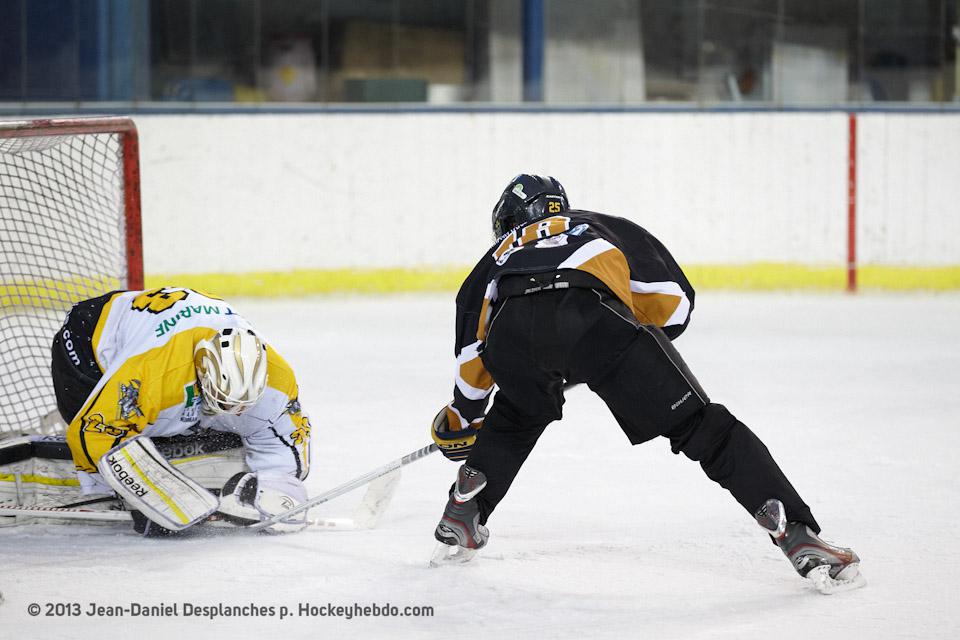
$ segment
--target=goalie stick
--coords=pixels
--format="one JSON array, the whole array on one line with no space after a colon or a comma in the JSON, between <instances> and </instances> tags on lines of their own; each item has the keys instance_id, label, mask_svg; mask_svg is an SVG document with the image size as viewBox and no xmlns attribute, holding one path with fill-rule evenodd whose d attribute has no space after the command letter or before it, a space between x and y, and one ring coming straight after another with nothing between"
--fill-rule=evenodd
<instances>
[{"instance_id":1,"label":"goalie stick","mask_svg":"<svg viewBox=\"0 0 960 640\"><path fill-rule=\"evenodd\" d=\"M9 517L47 518L51 519L105 522L131 522L133 518L130 511L117 510L99 511L68 506L30 507L22 507L7 505L0 505L0 518ZM375 525L375 521L367 521L356 518L321 518L307 521L307 525L324 530L355 530L371 528ZM235 531L244 531L239 528ZM4 526L0 520L0 526ZM198 523L201 527L204 523Z\"/></svg>"},{"instance_id":2,"label":"goalie stick","mask_svg":"<svg viewBox=\"0 0 960 640\"><path fill-rule=\"evenodd\" d=\"M5 505L0 505L0 517L13 516L21 516L39 518L49 518L106 521L131 521L130 512L118 510L107 510L101 511L65 506L51 506L47 507L41 506L25 507Z\"/></svg>"},{"instance_id":3,"label":"goalie stick","mask_svg":"<svg viewBox=\"0 0 960 640\"><path fill-rule=\"evenodd\" d=\"M396 488L401 468L438 450L435 444L431 444L318 495L295 508L264 521L237 531L258 531L289 517L331 500L366 484L371 485L358 507L354 518L333 518L310 520L306 524L323 529L336 529L340 530L363 529L374 527L388 504ZM106 521L129 521L133 518L128 511L98 511L80 508L84 503L76 503L72 505L55 507L25 507L0 505L0 517L5 516Z\"/></svg>"}]
</instances>

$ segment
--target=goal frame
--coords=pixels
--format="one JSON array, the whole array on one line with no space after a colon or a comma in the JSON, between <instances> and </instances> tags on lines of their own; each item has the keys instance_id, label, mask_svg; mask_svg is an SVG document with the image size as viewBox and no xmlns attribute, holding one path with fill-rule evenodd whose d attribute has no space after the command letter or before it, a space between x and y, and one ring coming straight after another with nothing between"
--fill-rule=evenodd
<instances>
[{"instance_id":1,"label":"goal frame","mask_svg":"<svg viewBox=\"0 0 960 640\"><path fill-rule=\"evenodd\" d=\"M79 117L75 118L53 118L0 121L0 139L38 137L52 137L72 135L118 134L122 159L124 192L125 248L127 271L126 288L135 290L143 288L144 284L142 247L139 142L138 132L133 120L127 117Z\"/></svg>"}]
</instances>

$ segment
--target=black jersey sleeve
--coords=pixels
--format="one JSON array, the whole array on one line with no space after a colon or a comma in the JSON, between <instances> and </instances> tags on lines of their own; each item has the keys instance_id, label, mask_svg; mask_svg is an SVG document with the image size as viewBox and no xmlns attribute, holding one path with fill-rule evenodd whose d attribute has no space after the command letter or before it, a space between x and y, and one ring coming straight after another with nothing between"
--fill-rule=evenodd
<instances>
[{"instance_id":1,"label":"black jersey sleeve","mask_svg":"<svg viewBox=\"0 0 960 640\"><path fill-rule=\"evenodd\" d=\"M485 298L489 268L492 262L486 254L464 282L457 297L455 332L455 345L456 373L452 401L447 408L448 423L453 430L481 427L489 397L494 387L494 381L484 366L480 356L483 342L477 334L481 316L486 309Z\"/></svg>"},{"instance_id":2,"label":"black jersey sleeve","mask_svg":"<svg viewBox=\"0 0 960 640\"><path fill-rule=\"evenodd\" d=\"M588 216L600 233L618 247L626 257L629 266L635 311L641 311L637 307L642 305L642 297L644 290L655 292L659 289L668 290L674 282L677 294L681 293L685 299L678 308L678 312L672 322L660 325L671 341L682 334L688 325L695 305L695 291L682 269L667 248L655 236L639 225L625 218L589 212Z\"/></svg>"}]
</instances>

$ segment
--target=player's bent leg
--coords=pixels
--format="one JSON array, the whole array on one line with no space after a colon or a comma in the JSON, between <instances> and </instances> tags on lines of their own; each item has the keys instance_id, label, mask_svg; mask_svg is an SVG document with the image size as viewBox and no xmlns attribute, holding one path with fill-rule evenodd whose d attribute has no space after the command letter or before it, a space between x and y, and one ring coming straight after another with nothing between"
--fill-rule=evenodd
<instances>
[{"instance_id":1,"label":"player's bent leg","mask_svg":"<svg viewBox=\"0 0 960 640\"><path fill-rule=\"evenodd\" d=\"M546 426L562 417L563 395L563 378L550 363L543 363L538 351L556 355L551 345L560 341L541 330L536 317L547 317L555 312L552 306L556 298L548 293L507 299L488 333L487 345L482 356L484 365L499 387L466 462L471 468L484 472L488 485L477 498L481 524L485 524L493 511L506 494L518 473Z\"/></svg>"},{"instance_id":2,"label":"player's bent leg","mask_svg":"<svg viewBox=\"0 0 960 640\"><path fill-rule=\"evenodd\" d=\"M722 405L711 402L679 354L660 329L639 324L635 338L612 368L588 380L588 384L605 402L632 443L637 444L661 435L667 436L675 453L683 452L689 458L699 462L708 476L732 493L736 499L752 516L768 498L775 497L784 503L791 520L803 522L819 532L810 510L787 479L761 441Z\"/></svg>"},{"instance_id":3,"label":"player's bent leg","mask_svg":"<svg viewBox=\"0 0 960 640\"><path fill-rule=\"evenodd\" d=\"M504 497L549 421L524 418L516 414L506 396L497 396L491 409L488 413L473 449L466 461L467 466L485 473L486 487L476 498L481 524L485 524L496 507Z\"/></svg>"},{"instance_id":4,"label":"player's bent leg","mask_svg":"<svg viewBox=\"0 0 960 640\"><path fill-rule=\"evenodd\" d=\"M97 467L103 479L132 509L141 513L148 520L167 530L180 531L204 520L216 510L219 504L217 497L171 465L159 452L148 437L132 438L108 451L99 461Z\"/></svg>"},{"instance_id":5,"label":"player's bent leg","mask_svg":"<svg viewBox=\"0 0 960 640\"><path fill-rule=\"evenodd\" d=\"M663 434L670 439L672 451L676 454L682 453L692 460L699 462L709 478L728 490L741 505L752 515L771 497L780 500L785 506L787 516L791 522L802 522L818 533L820 529L809 508L796 491L761 440L745 425L734 417L722 404L710 403L687 420L669 429Z\"/></svg>"},{"instance_id":6,"label":"player's bent leg","mask_svg":"<svg viewBox=\"0 0 960 640\"><path fill-rule=\"evenodd\" d=\"M661 435L665 426L678 424L690 418L709 402L709 398L676 349L662 331L654 326L629 324L608 310L602 320L600 335L629 328L633 332L629 343L616 354L607 353L602 340L596 344L596 361L588 364L574 374L581 374L591 389L603 399L632 444L640 444ZM606 367L597 366L606 361Z\"/></svg>"},{"instance_id":7,"label":"player's bent leg","mask_svg":"<svg viewBox=\"0 0 960 640\"><path fill-rule=\"evenodd\" d=\"M431 560L431 566L455 563L461 563L469 561L477 551L484 546L489 538L489 531L480 521L479 496L487 486L487 478L483 473L464 463L458 471L458 476L441 519L436 528L434 534L438 544Z\"/></svg>"}]
</instances>

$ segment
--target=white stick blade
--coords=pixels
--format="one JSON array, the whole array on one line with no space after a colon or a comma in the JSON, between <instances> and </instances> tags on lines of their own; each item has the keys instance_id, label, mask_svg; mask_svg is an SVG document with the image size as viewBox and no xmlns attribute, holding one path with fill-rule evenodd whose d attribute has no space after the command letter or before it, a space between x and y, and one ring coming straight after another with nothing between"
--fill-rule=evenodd
<instances>
[{"instance_id":1,"label":"white stick blade","mask_svg":"<svg viewBox=\"0 0 960 640\"><path fill-rule=\"evenodd\" d=\"M374 480L368 486L363 498L356 508L353 519L357 528L364 529L374 528L379 522L389 506L400 482L401 472L398 468L397 470Z\"/></svg>"}]
</instances>

